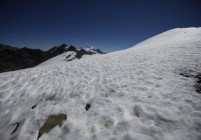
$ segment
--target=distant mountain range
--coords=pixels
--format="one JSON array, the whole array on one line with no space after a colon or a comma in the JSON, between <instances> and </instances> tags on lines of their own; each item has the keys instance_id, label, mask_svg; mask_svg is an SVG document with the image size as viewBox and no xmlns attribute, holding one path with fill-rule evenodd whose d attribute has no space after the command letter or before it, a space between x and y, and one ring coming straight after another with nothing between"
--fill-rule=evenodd
<instances>
[{"instance_id":1,"label":"distant mountain range","mask_svg":"<svg viewBox=\"0 0 201 140\"><path fill-rule=\"evenodd\" d=\"M0 72L4 72L11 71L28 68L36 66L45 61L56 56L66 52L70 52L76 54L72 57L69 56L67 57L72 59L67 59L67 61L71 61L75 59L80 59L84 55L103 54L105 54L99 49L97 49L92 47L88 47L78 48L74 46L70 45L62 44L58 46L56 46L52 48L47 51L43 51L39 49L35 49L27 48L28 47L21 48L13 47L8 45L0 44Z\"/></svg>"}]
</instances>

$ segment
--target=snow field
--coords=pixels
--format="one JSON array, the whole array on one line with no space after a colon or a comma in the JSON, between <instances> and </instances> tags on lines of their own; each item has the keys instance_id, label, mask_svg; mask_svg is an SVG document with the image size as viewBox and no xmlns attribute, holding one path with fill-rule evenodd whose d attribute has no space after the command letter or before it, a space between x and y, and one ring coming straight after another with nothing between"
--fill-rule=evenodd
<instances>
[{"instance_id":1,"label":"snow field","mask_svg":"<svg viewBox=\"0 0 201 140\"><path fill-rule=\"evenodd\" d=\"M100 140L104 139L113 140L201 140L201 94L197 93L194 87L196 80L191 77L185 77L180 74L185 71L191 71L193 75L201 72L201 28L188 28L186 29L175 29L161 34L143 42L129 49L100 56L93 56L76 61L72 61L67 63L61 63L55 64L52 60L52 64L19 71L2 73L0 77L0 136L1 140L13 139L26 140L36 140L38 135L38 130L44 123L49 115L63 113L67 115L67 119L61 127L57 126L48 133L41 136L39 140L63 140L67 139L72 140ZM87 112L85 109L86 104L92 105ZM20 123L15 133L11 134L16 127L16 123Z\"/></svg>"}]
</instances>

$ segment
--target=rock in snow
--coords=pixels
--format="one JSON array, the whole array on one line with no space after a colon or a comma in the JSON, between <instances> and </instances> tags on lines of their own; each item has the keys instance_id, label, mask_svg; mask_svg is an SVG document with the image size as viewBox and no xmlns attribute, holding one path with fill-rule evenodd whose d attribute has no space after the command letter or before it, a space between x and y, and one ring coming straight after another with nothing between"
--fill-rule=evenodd
<instances>
[{"instance_id":1,"label":"rock in snow","mask_svg":"<svg viewBox=\"0 0 201 140\"><path fill-rule=\"evenodd\" d=\"M65 114L61 114L57 115L53 115L49 116L45 123L44 124L39 130L38 140L44 133L47 133L56 126L58 125L61 126L63 121L67 119L65 118L67 118Z\"/></svg>"},{"instance_id":2,"label":"rock in snow","mask_svg":"<svg viewBox=\"0 0 201 140\"><path fill-rule=\"evenodd\" d=\"M79 61L73 61L66 63L53 63L53 60L50 65L40 66L33 68L0 74L0 140L37 140L40 129L46 121L49 115L67 114L68 119L64 120L61 126L56 126L48 132L41 135L40 140L142 140L201 140L201 94L196 88L200 83L199 76L201 72L201 28L188 28L180 29L178 28L165 32L147 40L129 49L102 55L97 55L84 58Z\"/></svg>"}]
</instances>

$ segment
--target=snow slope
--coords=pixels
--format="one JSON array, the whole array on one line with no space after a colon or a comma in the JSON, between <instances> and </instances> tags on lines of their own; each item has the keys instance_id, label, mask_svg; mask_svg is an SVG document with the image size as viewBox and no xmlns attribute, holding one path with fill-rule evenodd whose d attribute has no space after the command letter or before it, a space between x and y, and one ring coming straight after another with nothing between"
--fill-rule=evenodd
<instances>
[{"instance_id":1,"label":"snow slope","mask_svg":"<svg viewBox=\"0 0 201 140\"><path fill-rule=\"evenodd\" d=\"M196 80L193 76L201 72L201 28L186 28L184 29L174 29L163 33L145 41L129 49L99 56L93 56L93 59L89 58L82 59L78 61L73 61L66 63L54 64L22 70L0 74L0 140L36 140L38 136L38 131L47 119L49 115L62 113L67 115L67 120L64 121L61 127L57 126L48 133L41 136L39 140L142 140L201 140L201 94L195 91ZM85 109L86 104L92 105L87 112ZM182 73L190 73L192 76L183 76Z\"/></svg>"},{"instance_id":2,"label":"snow slope","mask_svg":"<svg viewBox=\"0 0 201 140\"><path fill-rule=\"evenodd\" d=\"M84 58L89 57L96 55L100 55L104 54L101 50L93 48L94 47L88 47L78 48L74 48L74 50L75 51L70 51L68 50L70 46L66 46L64 47L65 51L65 52L50 59L38 65L39 66L43 66L47 65L60 63L64 62L65 63L71 61L77 60L81 58L78 58L77 54L78 54L82 55L79 57ZM57 50L59 48L55 48L51 50L53 52ZM82 51L86 51L87 52L82 52ZM70 47L72 48L72 46ZM73 49L70 49L72 50L73 50Z\"/></svg>"},{"instance_id":3,"label":"snow slope","mask_svg":"<svg viewBox=\"0 0 201 140\"><path fill-rule=\"evenodd\" d=\"M69 52L65 52L48 60L38 65L38 66L42 66L54 64L65 62L71 61L71 59L78 59L76 58L75 58L76 52L72 51L67 51Z\"/></svg>"},{"instance_id":4,"label":"snow slope","mask_svg":"<svg viewBox=\"0 0 201 140\"><path fill-rule=\"evenodd\" d=\"M79 59L77 58L76 57L76 52L72 51L67 51L69 52L64 52L64 53L54 57L38 65L39 66L51 65L52 64L64 63L74 60L72 61L77 60ZM82 59L84 58L91 57L95 55L101 55L103 54L95 53L97 54L89 55L84 55L83 54Z\"/></svg>"}]
</instances>

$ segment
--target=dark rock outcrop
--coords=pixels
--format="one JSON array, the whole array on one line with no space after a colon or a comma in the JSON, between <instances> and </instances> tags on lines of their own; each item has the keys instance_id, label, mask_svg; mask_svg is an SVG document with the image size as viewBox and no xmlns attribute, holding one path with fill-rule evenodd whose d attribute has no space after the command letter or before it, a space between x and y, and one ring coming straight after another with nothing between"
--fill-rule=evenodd
<instances>
[{"instance_id":1,"label":"dark rock outcrop","mask_svg":"<svg viewBox=\"0 0 201 140\"><path fill-rule=\"evenodd\" d=\"M75 51L76 49L77 48L71 45L62 44L58 46L55 46L47 51L48 54L53 57L61 54L68 51Z\"/></svg>"},{"instance_id":2,"label":"dark rock outcrop","mask_svg":"<svg viewBox=\"0 0 201 140\"><path fill-rule=\"evenodd\" d=\"M33 67L50 58L50 56L45 52L39 49L20 48L8 47L7 47L0 45L0 72L4 72L16 70Z\"/></svg>"},{"instance_id":3,"label":"dark rock outcrop","mask_svg":"<svg viewBox=\"0 0 201 140\"><path fill-rule=\"evenodd\" d=\"M196 78L196 82L197 82L195 86L197 92L200 93L201 93L201 73L199 73L194 77Z\"/></svg>"},{"instance_id":4,"label":"dark rock outcrop","mask_svg":"<svg viewBox=\"0 0 201 140\"><path fill-rule=\"evenodd\" d=\"M197 72L199 73L197 73L191 70L188 71L186 71L179 74L187 78L191 78L195 79L195 82L194 87L197 93L201 93L201 73Z\"/></svg>"}]
</instances>

